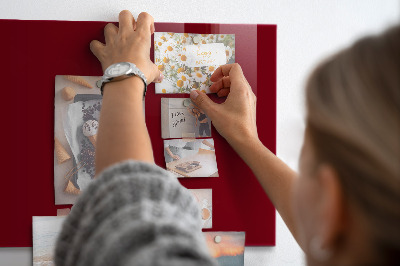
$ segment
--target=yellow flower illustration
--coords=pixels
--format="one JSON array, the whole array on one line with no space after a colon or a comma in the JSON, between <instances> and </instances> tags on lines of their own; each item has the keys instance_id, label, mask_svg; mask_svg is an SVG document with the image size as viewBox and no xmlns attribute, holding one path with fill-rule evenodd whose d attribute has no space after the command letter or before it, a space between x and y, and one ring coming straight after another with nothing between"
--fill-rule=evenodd
<instances>
[{"instance_id":1,"label":"yellow flower illustration","mask_svg":"<svg viewBox=\"0 0 400 266\"><path fill-rule=\"evenodd\" d=\"M154 61L160 71L162 71L165 77L164 81L160 84L156 84L156 92L161 93L189 93L191 88L193 88L207 93L211 83L210 77L220 65L198 65L195 67L187 67L188 60L193 56L186 51L187 45L202 45L210 43L222 43L225 47L227 62L231 63L235 61L235 36L230 34L212 34L190 33L156 32L154 35Z\"/></svg>"},{"instance_id":2,"label":"yellow flower illustration","mask_svg":"<svg viewBox=\"0 0 400 266\"><path fill-rule=\"evenodd\" d=\"M177 86L180 88L183 87L184 83L182 80L178 80L177 82Z\"/></svg>"},{"instance_id":3,"label":"yellow flower illustration","mask_svg":"<svg viewBox=\"0 0 400 266\"><path fill-rule=\"evenodd\" d=\"M207 77L201 72L200 71L196 71L194 77L195 81L197 82L201 82L201 83L206 81Z\"/></svg>"}]
</instances>

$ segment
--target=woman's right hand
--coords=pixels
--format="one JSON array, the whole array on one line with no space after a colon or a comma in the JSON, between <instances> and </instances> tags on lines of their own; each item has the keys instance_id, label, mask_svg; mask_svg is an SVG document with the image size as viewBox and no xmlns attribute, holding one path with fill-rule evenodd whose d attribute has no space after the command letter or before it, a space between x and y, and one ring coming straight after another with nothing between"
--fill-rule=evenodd
<instances>
[{"instance_id":1,"label":"woman's right hand","mask_svg":"<svg viewBox=\"0 0 400 266\"><path fill-rule=\"evenodd\" d=\"M180 160L180 156L176 155L172 155L172 158L175 160Z\"/></svg>"},{"instance_id":2,"label":"woman's right hand","mask_svg":"<svg viewBox=\"0 0 400 266\"><path fill-rule=\"evenodd\" d=\"M216 93L220 97L227 96L226 102L220 104L214 103L205 93L195 90L191 92L190 96L193 102L204 111L211 120L218 132L233 146L249 141L249 139L258 139L256 120L256 97L245 77L239 64L238 63L219 66L210 78L214 82L210 88L210 91Z\"/></svg>"},{"instance_id":3,"label":"woman's right hand","mask_svg":"<svg viewBox=\"0 0 400 266\"><path fill-rule=\"evenodd\" d=\"M104 30L105 39L106 43L104 44L94 39L90 44L90 49L100 62L104 71L111 65L115 63L126 62L134 63L145 75L148 83L155 82L161 82L163 78L162 74L154 63L150 59L151 36L154 32L154 20L152 16L145 12L140 13L136 22L131 12L127 10L122 10L119 15L119 28L112 23L107 24Z\"/></svg>"}]
</instances>

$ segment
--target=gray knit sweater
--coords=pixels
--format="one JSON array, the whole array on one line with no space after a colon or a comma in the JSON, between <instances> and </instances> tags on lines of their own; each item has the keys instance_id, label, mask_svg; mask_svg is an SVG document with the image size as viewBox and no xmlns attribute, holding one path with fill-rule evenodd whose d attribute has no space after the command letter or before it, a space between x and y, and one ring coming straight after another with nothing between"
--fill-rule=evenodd
<instances>
[{"instance_id":1,"label":"gray knit sweater","mask_svg":"<svg viewBox=\"0 0 400 266\"><path fill-rule=\"evenodd\" d=\"M65 221L57 242L54 256L55 264L59 266L122 265L154 265L173 266L216 265L215 260L210 257L201 229L200 216L196 201L188 190L181 186L177 179L168 172L153 164L134 161L126 161L107 168L80 196Z\"/></svg>"}]
</instances>

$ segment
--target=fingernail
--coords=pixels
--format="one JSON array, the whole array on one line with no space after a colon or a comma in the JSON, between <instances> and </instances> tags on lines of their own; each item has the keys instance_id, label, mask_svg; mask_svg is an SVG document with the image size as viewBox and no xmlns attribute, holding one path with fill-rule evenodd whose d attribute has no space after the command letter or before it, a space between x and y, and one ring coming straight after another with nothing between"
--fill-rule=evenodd
<instances>
[{"instance_id":1,"label":"fingernail","mask_svg":"<svg viewBox=\"0 0 400 266\"><path fill-rule=\"evenodd\" d=\"M198 96L199 95L197 90L193 89L190 93L190 96L194 101Z\"/></svg>"},{"instance_id":2,"label":"fingernail","mask_svg":"<svg viewBox=\"0 0 400 266\"><path fill-rule=\"evenodd\" d=\"M164 77L163 73L160 71L159 77L158 77L156 82L159 83L161 83L163 81Z\"/></svg>"}]
</instances>

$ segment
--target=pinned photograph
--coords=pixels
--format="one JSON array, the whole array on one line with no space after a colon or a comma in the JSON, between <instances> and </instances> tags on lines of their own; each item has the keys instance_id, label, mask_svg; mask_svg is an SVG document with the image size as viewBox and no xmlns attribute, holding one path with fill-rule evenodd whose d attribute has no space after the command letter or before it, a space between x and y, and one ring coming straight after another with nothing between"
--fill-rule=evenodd
<instances>
[{"instance_id":1,"label":"pinned photograph","mask_svg":"<svg viewBox=\"0 0 400 266\"><path fill-rule=\"evenodd\" d=\"M93 178L95 173L94 166L95 149L97 132L102 100L100 93L100 89L96 88L96 81L102 77L90 76L57 75L55 78L54 119L54 155L55 159L54 166L54 176L55 204L74 204L77 197Z\"/></svg>"},{"instance_id":2,"label":"pinned photograph","mask_svg":"<svg viewBox=\"0 0 400 266\"><path fill-rule=\"evenodd\" d=\"M189 189L189 191L193 194L197 201L198 202L202 220L202 228L212 228L212 189Z\"/></svg>"},{"instance_id":3,"label":"pinned photograph","mask_svg":"<svg viewBox=\"0 0 400 266\"><path fill-rule=\"evenodd\" d=\"M206 242L212 257L216 258L219 266L244 266L245 237L245 232L203 232L206 239Z\"/></svg>"},{"instance_id":4,"label":"pinned photograph","mask_svg":"<svg viewBox=\"0 0 400 266\"><path fill-rule=\"evenodd\" d=\"M78 196L88 185L94 179L95 173L95 154L100 114L102 102L102 97L100 93L100 89L96 86L96 82L102 78L99 76L82 76L58 75L55 77L54 120L54 178L55 200L55 205L74 204Z\"/></svg>"},{"instance_id":5,"label":"pinned photograph","mask_svg":"<svg viewBox=\"0 0 400 266\"><path fill-rule=\"evenodd\" d=\"M190 137L194 138L205 137L211 137L211 121L203 110L193 104L190 98L161 98L161 120L162 138L185 138Z\"/></svg>"},{"instance_id":6,"label":"pinned photograph","mask_svg":"<svg viewBox=\"0 0 400 266\"><path fill-rule=\"evenodd\" d=\"M173 139L171 140L164 140L164 154L166 165L166 169L178 177L218 177L218 171L215 152L214 141L213 139Z\"/></svg>"},{"instance_id":7,"label":"pinned photograph","mask_svg":"<svg viewBox=\"0 0 400 266\"><path fill-rule=\"evenodd\" d=\"M209 94L209 88L211 84L210 78L214 71L221 65L235 63L235 34L202 34L184 33L162 32L154 32L154 53L155 63L160 71L164 74L164 80L160 83L155 84L156 93L190 93L191 89L197 89Z\"/></svg>"},{"instance_id":8,"label":"pinned photograph","mask_svg":"<svg viewBox=\"0 0 400 266\"><path fill-rule=\"evenodd\" d=\"M54 253L55 244L58 236L61 230L63 222L66 217L60 216L33 216L32 219L33 245L33 266L42 266L44 265L49 266L54 265L53 259Z\"/></svg>"}]
</instances>

